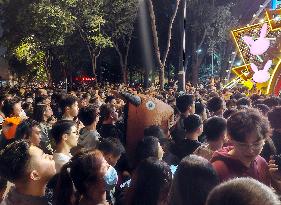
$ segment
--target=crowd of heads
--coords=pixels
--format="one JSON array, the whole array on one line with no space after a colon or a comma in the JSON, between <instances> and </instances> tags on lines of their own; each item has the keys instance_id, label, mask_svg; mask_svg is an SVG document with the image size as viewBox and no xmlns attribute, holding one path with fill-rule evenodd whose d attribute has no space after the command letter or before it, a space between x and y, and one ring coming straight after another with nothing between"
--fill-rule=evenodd
<instances>
[{"instance_id":1,"label":"crowd of heads","mask_svg":"<svg viewBox=\"0 0 281 205\"><path fill-rule=\"evenodd\" d=\"M24 92L14 89L3 91L0 97L0 120L2 128L0 139L0 196L4 205L24 204L83 205L89 204L144 205L222 205L226 204L245 205L280 205L281 183L281 172L278 167L278 157L281 153L281 98L256 94L249 95L239 89L229 90L215 89L214 86L197 87L187 84L185 93L179 92L172 86L163 92L152 87L146 90L140 87L134 88L123 85L109 85L97 87L88 87L86 92L78 89L66 92L55 88L37 89L26 88ZM143 136L133 151L133 155L128 156L126 138L127 121L126 117L127 102L120 94L125 92L135 95L141 94L161 100L171 106L174 111L172 126L168 128L158 124L152 124L146 127L142 133L135 134Z\"/></svg>"}]
</instances>

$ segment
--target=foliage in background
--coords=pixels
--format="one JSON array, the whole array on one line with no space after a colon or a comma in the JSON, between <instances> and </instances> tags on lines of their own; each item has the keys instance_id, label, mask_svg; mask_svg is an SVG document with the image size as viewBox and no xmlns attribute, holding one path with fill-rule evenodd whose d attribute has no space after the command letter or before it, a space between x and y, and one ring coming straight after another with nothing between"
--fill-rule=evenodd
<instances>
[{"instance_id":1,"label":"foliage in background","mask_svg":"<svg viewBox=\"0 0 281 205\"><path fill-rule=\"evenodd\" d=\"M128 83L128 58L130 46L134 29L134 23L136 19L138 10L138 0L114 0L116 1L108 0L104 0L104 4L103 6L105 13L105 18L106 22L105 27L105 31L109 37L110 36L114 47L118 55L122 73L122 79L124 83Z\"/></svg>"},{"instance_id":2,"label":"foliage in background","mask_svg":"<svg viewBox=\"0 0 281 205\"><path fill-rule=\"evenodd\" d=\"M192 74L191 79L194 84L198 83L200 69L206 69L211 67L212 58L214 58L215 69L217 69L220 71L225 70L225 66L226 66L233 50L233 45L231 41L230 31L238 25L238 18L234 17L231 10L235 3L227 3L223 5L218 5L216 0L196 0L194 1L189 1L188 8L188 27L189 31L188 40L189 44L187 45L189 48L188 55L190 56L189 60L189 64L191 69ZM205 74L207 72L201 71Z\"/></svg>"},{"instance_id":3,"label":"foliage in background","mask_svg":"<svg viewBox=\"0 0 281 205\"><path fill-rule=\"evenodd\" d=\"M36 42L32 36L23 40L19 46L15 48L14 55L15 53L15 55L19 61L24 61L30 70L31 71L29 72L34 74L34 76L30 76L33 80L40 81L48 81L45 69L46 55L44 51L40 49L40 45Z\"/></svg>"}]
</instances>

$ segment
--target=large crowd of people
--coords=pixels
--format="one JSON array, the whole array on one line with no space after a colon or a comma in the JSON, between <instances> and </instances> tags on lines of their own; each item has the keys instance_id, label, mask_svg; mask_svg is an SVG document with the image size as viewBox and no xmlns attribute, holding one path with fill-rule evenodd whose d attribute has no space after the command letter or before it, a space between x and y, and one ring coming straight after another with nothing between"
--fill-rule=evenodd
<instances>
[{"instance_id":1,"label":"large crowd of people","mask_svg":"<svg viewBox=\"0 0 281 205\"><path fill-rule=\"evenodd\" d=\"M231 90L219 88L213 84L195 87L187 83L185 92L178 92L176 87L172 85L163 91L153 88L131 87L120 84L91 86L81 88L77 87L70 91L57 88L37 88L31 87L2 89L0 95L0 121L1 125L0 146L0 205L147 205L281 205L279 197L281 193L281 97L250 94L238 87ZM174 111L172 124L167 131L162 125L152 124L146 127L142 133L135 133L142 136L133 152L134 160L128 153L126 139L126 100L121 97L124 92L136 95L141 94L155 98L171 106Z\"/></svg>"}]
</instances>

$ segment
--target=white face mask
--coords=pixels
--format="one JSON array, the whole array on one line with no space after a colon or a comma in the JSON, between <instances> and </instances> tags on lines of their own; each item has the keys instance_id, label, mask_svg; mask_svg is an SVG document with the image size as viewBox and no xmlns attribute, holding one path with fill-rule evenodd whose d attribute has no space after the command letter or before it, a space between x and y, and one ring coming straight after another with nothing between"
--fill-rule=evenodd
<instances>
[{"instance_id":1,"label":"white face mask","mask_svg":"<svg viewBox=\"0 0 281 205\"><path fill-rule=\"evenodd\" d=\"M107 191L109 191L113 189L116 185L118 181L118 176L117 172L114 167L110 166L107 171L104 177L105 183L105 187Z\"/></svg>"}]
</instances>

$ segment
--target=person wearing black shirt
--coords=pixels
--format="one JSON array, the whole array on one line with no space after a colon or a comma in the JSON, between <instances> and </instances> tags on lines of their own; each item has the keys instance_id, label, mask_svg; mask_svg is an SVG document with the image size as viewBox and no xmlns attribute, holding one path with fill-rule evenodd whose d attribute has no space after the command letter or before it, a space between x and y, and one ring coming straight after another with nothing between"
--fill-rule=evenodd
<instances>
[{"instance_id":1,"label":"person wearing black shirt","mask_svg":"<svg viewBox=\"0 0 281 205\"><path fill-rule=\"evenodd\" d=\"M120 130L117 124L118 118L118 114L114 106L110 104L104 104L106 105L102 105L100 109L100 122L101 122L98 127L98 131L100 135L102 138L106 138L110 137L117 138L124 144L125 144L124 134L121 129Z\"/></svg>"},{"instance_id":2,"label":"person wearing black shirt","mask_svg":"<svg viewBox=\"0 0 281 205\"><path fill-rule=\"evenodd\" d=\"M179 112L180 112L180 116L176 123L174 127L171 128L171 135L174 141L177 143L184 139L186 133L185 132L183 120L188 116L195 113L195 104L193 95L181 95L183 96L179 96L176 100L176 107Z\"/></svg>"},{"instance_id":3,"label":"person wearing black shirt","mask_svg":"<svg viewBox=\"0 0 281 205\"><path fill-rule=\"evenodd\" d=\"M179 159L180 160L186 156L191 154L202 144L198 141L198 137L202 134L203 130L203 126L202 121L199 115L193 114L187 117L183 120L184 128L186 133L185 138L180 141L175 143L172 151Z\"/></svg>"}]
</instances>

